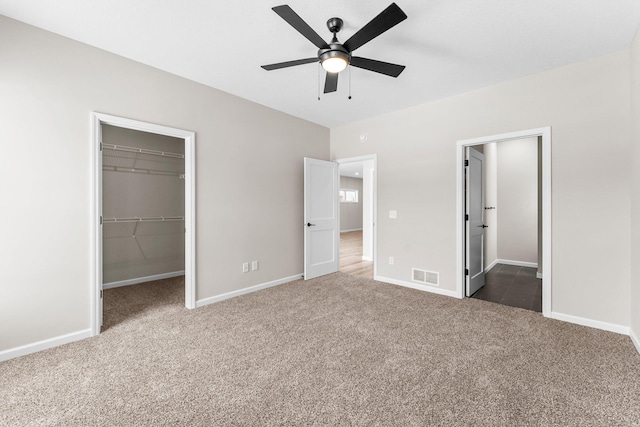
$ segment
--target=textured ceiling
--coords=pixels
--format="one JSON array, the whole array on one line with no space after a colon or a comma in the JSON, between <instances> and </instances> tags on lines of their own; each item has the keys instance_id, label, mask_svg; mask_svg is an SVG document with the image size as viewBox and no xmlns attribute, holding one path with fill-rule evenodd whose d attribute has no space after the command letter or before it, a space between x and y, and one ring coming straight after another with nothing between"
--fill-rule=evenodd
<instances>
[{"instance_id":1,"label":"textured ceiling","mask_svg":"<svg viewBox=\"0 0 640 427\"><path fill-rule=\"evenodd\" d=\"M636 0L397 0L409 18L356 51L357 55L408 66L397 79L355 68L351 69L351 100L347 99L349 88L349 71L341 72L337 93L318 96L320 79L318 65L310 64L274 71L264 71L260 65L314 56L317 49L270 9L274 6L287 3L324 38L331 39L325 23L328 18L338 16L346 22L338 38L343 42L391 3L387 0L351 1L290 1L236 0L229 1L195 0L182 1L170 0L0 0L0 14L19 20L202 83L325 126L332 127L602 55L629 47L640 20L640 1Z\"/></svg>"}]
</instances>

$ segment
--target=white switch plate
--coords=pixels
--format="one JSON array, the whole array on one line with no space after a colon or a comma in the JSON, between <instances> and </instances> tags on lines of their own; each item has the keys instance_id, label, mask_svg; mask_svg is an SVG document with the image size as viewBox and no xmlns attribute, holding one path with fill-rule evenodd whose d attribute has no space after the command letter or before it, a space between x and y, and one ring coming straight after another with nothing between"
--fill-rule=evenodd
<instances>
[{"instance_id":1,"label":"white switch plate","mask_svg":"<svg viewBox=\"0 0 640 427\"><path fill-rule=\"evenodd\" d=\"M258 261L252 261L251 266L251 270L253 271L257 271L259 266Z\"/></svg>"},{"instance_id":2,"label":"white switch plate","mask_svg":"<svg viewBox=\"0 0 640 427\"><path fill-rule=\"evenodd\" d=\"M389 218L392 219L397 219L397 211L395 210L390 210L389 213Z\"/></svg>"},{"instance_id":3,"label":"white switch plate","mask_svg":"<svg viewBox=\"0 0 640 427\"><path fill-rule=\"evenodd\" d=\"M394 257L390 256L389 259L389 265L393 265L394 263Z\"/></svg>"},{"instance_id":4,"label":"white switch plate","mask_svg":"<svg viewBox=\"0 0 640 427\"><path fill-rule=\"evenodd\" d=\"M245 273L249 272L249 264L250 263L247 262L243 263L242 267L243 273Z\"/></svg>"}]
</instances>

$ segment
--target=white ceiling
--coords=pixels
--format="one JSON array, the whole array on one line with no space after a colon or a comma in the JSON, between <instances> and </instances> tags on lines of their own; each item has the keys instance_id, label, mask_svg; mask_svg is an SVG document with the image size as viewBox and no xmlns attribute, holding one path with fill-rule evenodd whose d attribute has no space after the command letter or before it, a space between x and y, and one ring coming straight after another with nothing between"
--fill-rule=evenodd
<instances>
[{"instance_id":1,"label":"white ceiling","mask_svg":"<svg viewBox=\"0 0 640 427\"><path fill-rule=\"evenodd\" d=\"M318 96L318 65L310 64L274 71L264 71L260 65L315 56L317 49L270 9L275 5L288 4L325 39L331 39L325 23L328 18L338 16L346 22L338 40L343 42L391 3L387 0L349 1L265 0L135 0L0 0L0 14L37 26L323 125L332 127L609 53L628 47L640 22L640 0L396 0L409 18L357 50L356 55L408 66L397 79L354 68L351 72L352 99L348 100L348 72L341 73L337 93Z\"/></svg>"},{"instance_id":2,"label":"white ceiling","mask_svg":"<svg viewBox=\"0 0 640 427\"><path fill-rule=\"evenodd\" d=\"M339 170L340 176L350 177L363 179L363 172L364 162L350 162L348 163L340 163Z\"/></svg>"}]
</instances>

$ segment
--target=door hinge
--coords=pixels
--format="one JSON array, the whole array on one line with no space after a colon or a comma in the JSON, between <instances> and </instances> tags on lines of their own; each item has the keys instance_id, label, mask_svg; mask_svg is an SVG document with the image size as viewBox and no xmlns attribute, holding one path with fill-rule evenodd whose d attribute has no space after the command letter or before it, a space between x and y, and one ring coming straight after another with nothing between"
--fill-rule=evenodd
<instances>
[{"instance_id":1,"label":"door hinge","mask_svg":"<svg viewBox=\"0 0 640 427\"><path fill-rule=\"evenodd\" d=\"M468 221L469 219L469 215L467 214L465 214L465 221Z\"/></svg>"},{"instance_id":2,"label":"door hinge","mask_svg":"<svg viewBox=\"0 0 640 427\"><path fill-rule=\"evenodd\" d=\"M465 276L468 276L469 274L469 270L467 269L465 269Z\"/></svg>"},{"instance_id":3,"label":"door hinge","mask_svg":"<svg viewBox=\"0 0 640 427\"><path fill-rule=\"evenodd\" d=\"M103 223L103 218L101 215L99 218L99 224L102 225Z\"/></svg>"},{"instance_id":4,"label":"door hinge","mask_svg":"<svg viewBox=\"0 0 640 427\"><path fill-rule=\"evenodd\" d=\"M99 144L99 150L102 151L103 151L103 144L101 141Z\"/></svg>"},{"instance_id":5,"label":"door hinge","mask_svg":"<svg viewBox=\"0 0 640 427\"><path fill-rule=\"evenodd\" d=\"M464 166L466 167L469 166L469 160L465 160L464 162Z\"/></svg>"},{"instance_id":6,"label":"door hinge","mask_svg":"<svg viewBox=\"0 0 640 427\"><path fill-rule=\"evenodd\" d=\"M101 288L100 293L100 297L102 300L103 296L103 291Z\"/></svg>"}]
</instances>

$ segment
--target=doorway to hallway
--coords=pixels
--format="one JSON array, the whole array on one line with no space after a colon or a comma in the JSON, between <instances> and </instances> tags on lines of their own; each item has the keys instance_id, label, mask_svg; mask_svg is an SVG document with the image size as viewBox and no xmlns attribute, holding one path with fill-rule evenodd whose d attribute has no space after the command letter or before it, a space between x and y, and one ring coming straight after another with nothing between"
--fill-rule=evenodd
<instances>
[{"instance_id":1,"label":"doorway to hallway","mask_svg":"<svg viewBox=\"0 0 640 427\"><path fill-rule=\"evenodd\" d=\"M362 260L363 246L363 230L355 230L357 231L340 232L340 266L339 271L347 274L359 276L373 279L374 275L373 268L373 261Z\"/></svg>"},{"instance_id":2,"label":"doorway to hallway","mask_svg":"<svg viewBox=\"0 0 640 427\"><path fill-rule=\"evenodd\" d=\"M339 188L340 218L340 256L339 271L344 273L373 279L375 275L375 166L376 159L374 155L338 160L339 166L340 184Z\"/></svg>"}]
</instances>

